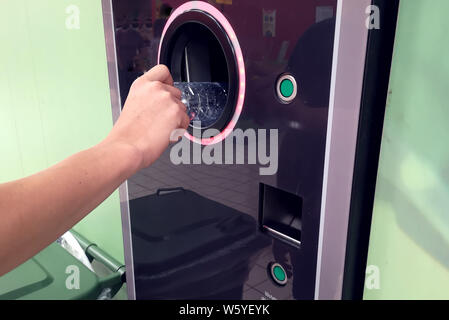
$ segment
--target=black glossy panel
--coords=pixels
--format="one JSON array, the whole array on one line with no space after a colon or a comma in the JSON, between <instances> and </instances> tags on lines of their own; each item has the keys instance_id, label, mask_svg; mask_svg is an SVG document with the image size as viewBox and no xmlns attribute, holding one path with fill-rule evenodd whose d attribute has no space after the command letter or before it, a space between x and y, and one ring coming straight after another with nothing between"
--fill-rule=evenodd
<instances>
[{"instance_id":1,"label":"black glossy panel","mask_svg":"<svg viewBox=\"0 0 449 320\"><path fill-rule=\"evenodd\" d=\"M141 171L129 180L130 213L134 243L134 256L137 298L175 298L312 299L314 293L321 197L336 6L338 0L286 0L282 1L262 0L232 0L232 5L211 3L230 21L240 43L246 68L246 97L237 128L278 129L278 171L272 176L259 175L259 163L251 165L191 165L175 165L171 162L169 149L153 166ZM122 97L126 97L130 85L135 78L156 64L161 34L171 8L175 8L187 1L141 1L113 0L115 19L119 74ZM299 248L259 231L259 187L261 183L293 195L293 199L301 199L301 244ZM210 52L204 56L199 48L205 45L205 39L190 39L192 46L189 50L197 56L195 74L200 80L215 76L213 70L224 76L224 66L214 51L214 47L209 47ZM289 105L281 104L275 93L276 80L283 73L291 73L298 82L298 96ZM267 265L272 262L280 263L287 272L288 282L282 287L275 285L267 276ZM129 23L134 20L151 21L151 28L133 28ZM182 187L184 191L166 194L162 197L157 195L158 189ZM232 65L228 60L227 71L230 80ZM228 87L229 94L235 94L235 89ZM229 227L218 231L220 224ZM245 141L245 149L252 147ZM197 62L204 59L204 65ZM292 201L299 207L299 202Z\"/></svg>"}]
</instances>

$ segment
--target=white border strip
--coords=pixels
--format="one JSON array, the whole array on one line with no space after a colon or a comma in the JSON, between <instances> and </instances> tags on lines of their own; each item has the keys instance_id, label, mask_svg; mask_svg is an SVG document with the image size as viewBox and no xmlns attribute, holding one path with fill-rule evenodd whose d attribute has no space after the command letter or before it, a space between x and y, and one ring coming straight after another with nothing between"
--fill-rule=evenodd
<instances>
[{"instance_id":1,"label":"white border strip","mask_svg":"<svg viewBox=\"0 0 449 320\"><path fill-rule=\"evenodd\" d=\"M342 295L347 235L354 163L357 139L360 106L362 94L368 31L365 24L366 15L365 10L371 4L371 0L339 0L337 8L337 15L334 46L334 57L331 84L324 171L318 247L315 292L315 299L341 299Z\"/></svg>"},{"instance_id":2,"label":"white border strip","mask_svg":"<svg viewBox=\"0 0 449 320\"><path fill-rule=\"evenodd\" d=\"M119 80L117 66L116 48L115 37L113 14L112 0L102 0L102 10L104 30L108 68L109 83L111 95L111 103L113 122L114 124L118 119L121 112L121 100L119 86ZM123 239L126 273L126 278L128 295L128 299L136 300L133 257L132 254L132 242L130 224L128 188L126 180L119 188L120 207L123 235L122 233Z\"/></svg>"},{"instance_id":3,"label":"white border strip","mask_svg":"<svg viewBox=\"0 0 449 320\"><path fill-rule=\"evenodd\" d=\"M335 34L334 38L333 59L331 81L330 96L327 131L326 137L325 160L323 173L324 173L323 179L322 194L320 218L319 236L318 245L316 274L315 285L315 299L319 299L319 291L321 276L321 259L322 253L324 224L325 220L326 202L328 178L330 150L330 146L332 139L332 122L334 110L334 104L336 76L337 68L340 38L341 21L342 5L342 1L338 1L336 16Z\"/></svg>"}]
</instances>

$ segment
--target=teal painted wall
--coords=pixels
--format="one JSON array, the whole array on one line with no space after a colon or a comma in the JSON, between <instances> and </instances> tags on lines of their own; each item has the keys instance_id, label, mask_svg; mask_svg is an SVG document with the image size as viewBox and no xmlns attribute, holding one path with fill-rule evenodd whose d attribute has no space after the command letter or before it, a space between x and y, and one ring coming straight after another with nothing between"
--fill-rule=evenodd
<instances>
[{"instance_id":1,"label":"teal painted wall","mask_svg":"<svg viewBox=\"0 0 449 320\"><path fill-rule=\"evenodd\" d=\"M370 242L368 265L378 266L380 278L379 289L365 289L365 299L449 299L449 124L449 42L447 37L449 0L401 0L399 17L390 84L390 91L387 106ZM372 287L374 273L370 272L367 279Z\"/></svg>"},{"instance_id":2,"label":"teal painted wall","mask_svg":"<svg viewBox=\"0 0 449 320\"><path fill-rule=\"evenodd\" d=\"M76 152L94 145L104 138L112 126L112 117L110 103L104 35L100 0L2 0L0 14L0 141L1 148L0 183L29 175L45 168ZM83 235L96 243L117 259L123 261L123 249L118 192L116 192L91 214L74 228ZM66 19L70 16L66 12L68 5L76 5L80 11L80 29L66 29Z\"/></svg>"}]
</instances>

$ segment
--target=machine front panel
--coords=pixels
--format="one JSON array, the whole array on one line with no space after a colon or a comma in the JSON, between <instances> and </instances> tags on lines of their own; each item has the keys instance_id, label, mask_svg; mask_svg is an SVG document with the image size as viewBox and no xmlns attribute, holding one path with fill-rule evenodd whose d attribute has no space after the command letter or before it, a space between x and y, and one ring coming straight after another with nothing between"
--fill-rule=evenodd
<instances>
[{"instance_id":1,"label":"machine front panel","mask_svg":"<svg viewBox=\"0 0 449 320\"><path fill-rule=\"evenodd\" d=\"M125 253L132 256L135 295L137 299L314 299L324 163L337 5L337 0L271 1L234 0L198 1L154 0L136 1L112 0L120 93L123 105L130 86L138 76L160 62L167 65L189 108L192 123L182 142L190 147L187 159L181 163L173 158L171 146L153 166L142 170L128 180L129 213L132 248ZM237 128L247 134L242 140L231 135ZM210 149L219 144L223 146L221 155L214 154L220 149Z\"/></svg>"}]
</instances>

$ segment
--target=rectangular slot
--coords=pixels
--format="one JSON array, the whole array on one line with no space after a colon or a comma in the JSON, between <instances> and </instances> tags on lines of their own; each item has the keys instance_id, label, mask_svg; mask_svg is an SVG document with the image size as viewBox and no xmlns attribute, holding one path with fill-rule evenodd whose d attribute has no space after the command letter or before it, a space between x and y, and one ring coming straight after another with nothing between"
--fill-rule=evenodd
<instances>
[{"instance_id":1,"label":"rectangular slot","mask_svg":"<svg viewBox=\"0 0 449 320\"><path fill-rule=\"evenodd\" d=\"M281 240L285 241L295 246L299 246L301 242L302 220L302 206L303 202L301 197L289 192L264 184L260 184L259 215L259 223L262 230Z\"/></svg>"}]
</instances>

